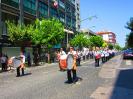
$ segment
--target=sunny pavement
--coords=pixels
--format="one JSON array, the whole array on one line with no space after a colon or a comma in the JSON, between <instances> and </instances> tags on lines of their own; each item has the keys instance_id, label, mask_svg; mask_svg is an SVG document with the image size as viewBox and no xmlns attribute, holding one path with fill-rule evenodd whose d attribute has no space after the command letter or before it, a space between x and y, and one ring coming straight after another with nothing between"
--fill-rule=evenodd
<instances>
[{"instance_id":1,"label":"sunny pavement","mask_svg":"<svg viewBox=\"0 0 133 99\"><path fill-rule=\"evenodd\" d=\"M91 95L90 97L93 99L133 99L133 76L132 78L133 72L133 61L131 60L122 60L122 56L120 55L112 59L108 62L105 65L104 63L99 73L99 77L102 78L104 78L104 83L97 88L96 89Z\"/></svg>"},{"instance_id":2,"label":"sunny pavement","mask_svg":"<svg viewBox=\"0 0 133 99\"><path fill-rule=\"evenodd\" d=\"M121 82L119 82L119 80L120 71L128 69L132 67L131 65L133 64L132 61L127 62L126 60L122 61L121 55L118 55L105 64L101 64L101 66L99 67L95 67L94 64L94 60L92 60L86 61L82 63L82 66L78 67L78 71L77 73L79 77L83 78L83 80L75 84L65 84L66 78L66 72L60 72L57 64L48 65L27 69L26 68L26 73L30 74L28 75L23 77L19 77L19 78L15 77L15 72L1 73L0 76L0 99L129 99L133 99L132 96L133 91L132 90L133 88L129 88L133 86L129 84L129 86L124 87L122 86L126 84L121 84ZM132 79L130 75L128 75L130 80ZM124 79L120 78L120 81ZM128 94L128 98L127 97Z\"/></svg>"}]
</instances>

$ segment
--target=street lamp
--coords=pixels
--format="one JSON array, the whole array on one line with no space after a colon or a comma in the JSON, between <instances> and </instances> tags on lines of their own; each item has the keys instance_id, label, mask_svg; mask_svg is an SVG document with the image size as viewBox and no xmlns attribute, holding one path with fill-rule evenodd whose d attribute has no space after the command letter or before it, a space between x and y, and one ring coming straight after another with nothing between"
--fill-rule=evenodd
<instances>
[{"instance_id":1,"label":"street lamp","mask_svg":"<svg viewBox=\"0 0 133 99\"><path fill-rule=\"evenodd\" d=\"M96 18L97 20L97 16L95 15L93 16L91 16L82 20L79 21L82 22L86 20L93 20L91 19Z\"/></svg>"}]
</instances>

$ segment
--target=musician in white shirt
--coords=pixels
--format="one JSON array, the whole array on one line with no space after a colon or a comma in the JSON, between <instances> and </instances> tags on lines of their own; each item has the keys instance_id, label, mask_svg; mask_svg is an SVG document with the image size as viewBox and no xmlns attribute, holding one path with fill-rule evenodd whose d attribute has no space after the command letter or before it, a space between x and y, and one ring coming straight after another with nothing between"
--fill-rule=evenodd
<instances>
[{"instance_id":1,"label":"musician in white shirt","mask_svg":"<svg viewBox=\"0 0 133 99\"><path fill-rule=\"evenodd\" d=\"M25 61L25 57L23 53L21 52L19 57L21 62L20 66L16 68L17 70L17 77L21 76L20 75L20 68L22 72L22 75L24 75L24 71Z\"/></svg>"}]
</instances>

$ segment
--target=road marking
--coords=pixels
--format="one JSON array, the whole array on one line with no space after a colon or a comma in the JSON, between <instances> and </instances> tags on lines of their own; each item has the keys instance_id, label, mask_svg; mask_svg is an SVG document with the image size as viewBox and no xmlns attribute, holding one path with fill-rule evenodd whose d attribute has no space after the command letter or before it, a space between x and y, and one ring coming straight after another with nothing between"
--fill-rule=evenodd
<instances>
[{"instance_id":1,"label":"road marking","mask_svg":"<svg viewBox=\"0 0 133 99\"><path fill-rule=\"evenodd\" d=\"M91 95L90 97L94 99L109 99L110 94L112 91L113 87L98 87Z\"/></svg>"},{"instance_id":2,"label":"road marking","mask_svg":"<svg viewBox=\"0 0 133 99\"><path fill-rule=\"evenodd\" d=\"M127 66L132 65L132 60L126 60L126 65L129 65Z\"/></svg>"}]
</instances>

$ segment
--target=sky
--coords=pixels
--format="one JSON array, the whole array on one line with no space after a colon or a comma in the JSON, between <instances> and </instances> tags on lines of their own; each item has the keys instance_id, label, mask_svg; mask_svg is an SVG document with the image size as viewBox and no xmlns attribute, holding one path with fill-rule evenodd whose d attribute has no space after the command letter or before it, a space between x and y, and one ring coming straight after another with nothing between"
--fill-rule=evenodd
<instances>
[{"instance_id":1,"label":"sky","mask_svg":"<svg viewBox=\"0 0 133 99\"><path fill-rule=\"evenodd\" d=\"M81 29L86 28L87 28L95 32L102 31L111 31L115 33L116 35L116 39L118 44L123 47L125 46L125 43L126 35L130 33L130 30L126 29L125 27L127 23L128 21L129 23L130 18L133 17L133 0L80 0L80 4L81 18L82 22L81 20ZM89 17L91 17L92 16L97 16L90 20L84 20Z\"/></svg>"}]
</instances>

